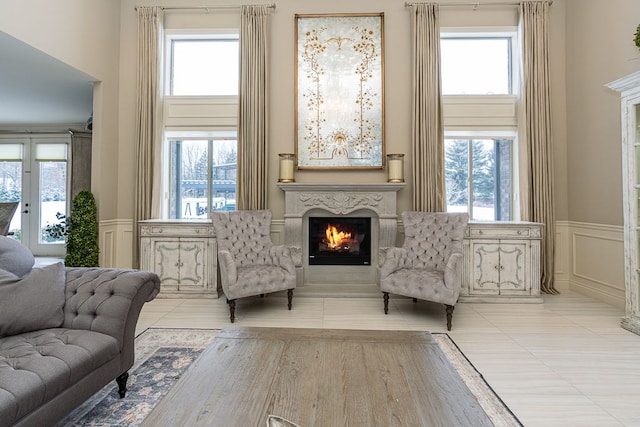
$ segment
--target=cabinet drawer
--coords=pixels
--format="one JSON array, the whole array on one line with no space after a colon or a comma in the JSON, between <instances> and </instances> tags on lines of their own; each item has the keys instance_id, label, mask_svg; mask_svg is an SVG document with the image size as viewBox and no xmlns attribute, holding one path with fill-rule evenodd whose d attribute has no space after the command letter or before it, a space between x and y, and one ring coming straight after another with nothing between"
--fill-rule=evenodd
<instances>
[{"instance_id":1,"label":"cabinet drawer","mask_svg":"<svg viewBox=\"0 0 640 427\"><path fill-rule=\"evenodd\" d=\"M499 238L508 237L521 237L523 238L530 237L534 234L531 228L524 227L510 228L501 227L489 228L469 228L469 237Z\"/></svg>"}]
</instances>

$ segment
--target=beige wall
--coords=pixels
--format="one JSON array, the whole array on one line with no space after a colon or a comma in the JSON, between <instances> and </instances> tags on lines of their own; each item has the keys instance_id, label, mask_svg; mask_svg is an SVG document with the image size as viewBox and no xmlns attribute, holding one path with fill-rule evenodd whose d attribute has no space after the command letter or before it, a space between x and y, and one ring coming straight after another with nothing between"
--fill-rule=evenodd
<instances>
[{"instance_id":1,"label":"beige wall","mask_svg":"<svg viewBox=\"0 0 640 427\"><path fill-rule=\"evenodd\" d=\"M270 207L276 219L283 217L284 195L277 187L278 165L278 152L294 152L294 14L321 13L384 12L385 28L385 103L386 153L405 153L405 178L409 178L411 167L410 144L411 68L409 12L404 6L405 0L325 0L321 2L302 2L295 0L279 0L272 16L271 63L271 96L269 182ZM131 163L133 148L129 143L135 136L134 124L135 44L136 25L134 9L136 5L157 5L155 0L122 0L120 116L121 162ZM564 0L557 0L559 4L552 7L552 36L561 41L553 45L553 59L559 61L552 67L555 98L553 110L559 124L553 134L558 142L557 154L558 186L556 192L562 218L566 218L566 177L564 163L565 153L564 42ZM479 25L501 27L517 25L517 7L483 7L474 12L470 7L443 7L441 13L441 25L451 27ZM296 180L300 182L383 182L387 179L384 171L305 171L296 172ZM125 185L131 178L123 169L120 179L127 176L119 187L121 197L130 205L126 210L133 210L133 188ZM398 210L411 209L411 183L408 179L406 188L399 193ZM173 26L184 18L184 22L195 18L191 12L189 18L181 17L175 12L168 12L167 25ZM208 26L213 18L200 15L197 25ZM237 0L231 0L221 3L227 5L244 3ZM185 4L177 1L161 3L166 6ZM235 24L236 18L228 15L229 25Z\"/></svg>"},{"instance_id":2,"label":"beige wall","mask_svg":"<svg viewBox=\"0 0 640 427\"><path fill-rule=\"evenodd\" d=\"M640 68L640 52L633 46L632 39L640 12L640 2L635 0L555 0L551 10L551 71L556 203L558 220L617 225L622 224L621 203L619 106L617 95L605 88L604 84ZM0 29L95 77L97 82L94 99L94 142L96 149L93 180L101 221L111 221L115 229L124 230L133 215L133 194L135 146L136 18L135 5L194 5L202 2L142 0L58 0L21 0L1 3ZM297 0L276 0L277 8L272 16L271 76L271 153L269 167L271 208L275 218L282 218L283 194L277 187L277 152L292 152L294 141L293 70L294 14L300 13L385 12L385 50L386 152L407 153L405 178L410 177L410 47L409 14L402 0L327 0L320 2L301 2ZM488 25L515 25L517 18L516 8L498 7L478 9L442 7L441 22L443 26ZM301 182L385 182L385 172L379 171L299 171L295 178ZM411 185L409 181L399 195L399 210L409 209L411 204ZM206 4L241 4L240 0L209 0ZM201 15L195 25L206 26L212 18ZM113 252L129 251L115 238ZM235 25L238 17L228 14L220 19ZM167 19L174 23L180 19L176 14Z\"/></svg>"},{"instance_id":3,"label":"beige wall","mask_svg":"<svg viewBox=\"0 0 640 427\"><path fill-rule=\"evenodd\" d=\"M46 0L22 0L20 1L3 1L1 5L0 18L0 30L5 32L82 71L96 79L94 94L94 112L93 151L95 158L93 164L92 180L101 220L117 218L118 212L118 188L114 184L113 177L119 174L118 151L118 76L120 28L118 3L111 0L60 0L55 2ZM126 217L131 218L131 213L127 210Z\"/></svg>"},{"instance_id":4,"label":"beige wall","mask_svg":"<svg viewBox=\"0 0 640 427\"><path fill-rule=\"evenodd\" d=\"M619 94L604 87L605 84L632 72L640 70L640 52L632 42L636 27L640 22L640 2L636 0L567 0L566 32L567 46L566 52L567 74L567 163L569 220L576 222L616 225L622 225L621 142Z\"/></svg>"}]
</instances>

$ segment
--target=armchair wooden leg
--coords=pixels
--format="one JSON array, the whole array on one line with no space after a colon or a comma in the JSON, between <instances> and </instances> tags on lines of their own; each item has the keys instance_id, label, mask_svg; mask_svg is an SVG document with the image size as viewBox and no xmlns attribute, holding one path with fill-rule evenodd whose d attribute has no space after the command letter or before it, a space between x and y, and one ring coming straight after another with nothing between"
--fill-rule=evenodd
<instances>
[{"instance_id":1,"label":"armchair wooden leg","mask_svg":"<svg viewBox=\"0 0 640 427\"><path fill-rule=\"evenodd\" d=\"M230 314L230 322L233 323L234 323L235 319L235 304L236 306L235 300L231 300L227 299L227 302L229 306Z\"/></svg>"},{"instance_id":2,"label":"armchair wooden leg","mask_svg":"<svg viewBox=\"0 0 640 427\"><path fill-rule=\"evenodd\" d=\"M447 330L450 331L452 326L452 314L454 310L454 306L450 305L446 305L447 326Z\"/></svg>"},{"instance_id":3,"label":"armchair wooden leg","mask_svg":"<svg viewBox=\"0 0 640 427\"><path fill-rule=\"evenodd\" d=\"M287 290L288 304L288 310L291 310L292 308L292 303L293 289L289 289Z\"/></svg>"},{"instance_id":4,"label":"armchair wooden leg","mask_svg":"<svg viewBox=\"0 0 640 427\"><path fill-rule=\"evenodd\" d=\"M384 307L384 311L385 315L388 314L388 310L389 294L388 292L383 292Z\"/></svg>"}]
</instances>

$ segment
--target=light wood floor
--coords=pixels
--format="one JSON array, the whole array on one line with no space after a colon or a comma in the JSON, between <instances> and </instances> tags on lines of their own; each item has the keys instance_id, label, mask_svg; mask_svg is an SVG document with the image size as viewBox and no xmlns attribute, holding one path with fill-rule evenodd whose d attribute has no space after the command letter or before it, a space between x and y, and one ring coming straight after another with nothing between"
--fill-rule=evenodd
<instances>
[{"instance_id":1,"label":"light wood floor","mask_svg":"<svg viewBox=\"0 0 640 427\"><path fill-rule=\"evenodd\" d=\"M525 426L581 426L640 426L640 337L619 327L622 310L570 291L564 291L560 296L544 296L544 304L484 304L458 303L453 316L453 330L448 333ZM426 302L413 303L409 298L391 298L388 315L384 316L382 298L342 298L296 297L295 292L292 311L286 310L286 298L278 296L238 300L235 323L240 326L255 326L354 329L426 330L432 332L446 332L444 307ZM157 299L145 305L138 324L138 332L150 327L174 328L222 328L230 325L225 297L218 299Z\"/></svg>"}]
</instances>

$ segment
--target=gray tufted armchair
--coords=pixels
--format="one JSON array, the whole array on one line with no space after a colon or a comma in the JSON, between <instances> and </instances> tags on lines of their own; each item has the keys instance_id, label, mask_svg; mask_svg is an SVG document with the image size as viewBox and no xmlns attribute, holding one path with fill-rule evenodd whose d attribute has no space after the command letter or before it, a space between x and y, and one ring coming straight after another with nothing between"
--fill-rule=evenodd
<instances>
[{"instance_id":1,"label":"gray tufted armchair","mask_svg":"<svg viewBox=\"0 0 640 427\"><path fill-rule=\"evenodd\" d=\"M272 214L269 210L242 210L226 212L215 212L211 214L218 247L218 256L222 288L229 304L231 323L235 321L235 300L239 298L265 294L283 290L287 290L288 302L288 309L291 310L293 290L296 285L296 275L294 265L289 248L283 245L273 245L270 235L270 230Z\"/></svg>"},{"instance_id":2,"label":"gray tufted armchair","mask_svg":"<svg viewBox=\"0 0 640 427\"><path fill-rule=\"evenodd\" d=\"M380 272L380 288L383 293L385 314L388 313L389 293L412 297L415 302L419 299L442 303L446 305L447 329L451 331L451 320L454 307L458 299L461 287L461 268L463 260L462 245L465 229L468 223L468 213L439 213L411 211L402 213L405 238L403 248L390 248L387 252Z\"/></svg>"}]
</instances>

